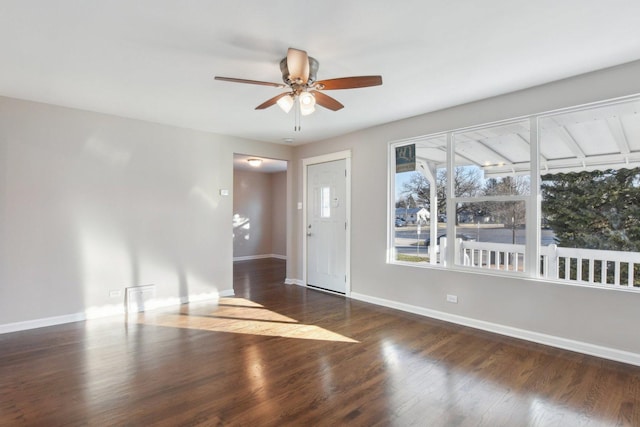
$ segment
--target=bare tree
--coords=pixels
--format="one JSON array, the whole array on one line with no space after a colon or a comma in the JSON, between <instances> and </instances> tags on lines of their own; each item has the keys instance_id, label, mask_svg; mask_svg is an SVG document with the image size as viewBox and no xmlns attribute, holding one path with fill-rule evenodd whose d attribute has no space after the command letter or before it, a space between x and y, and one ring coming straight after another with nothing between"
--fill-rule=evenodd
<instances>
[{"instance_id":1,"label":"bare tree","mask_svg":"<svg viewBox=\"0 0 640 427\"><path fill-rule=\"evenodd\" d=\"M526 223L526 211L524 201L509 201L503 202L494 201L481 203L479 207L487 214L493 217L496 222L500 222L512 230L512 244L516 243L515 237L517 228ZM529 193L530 185L530 181L528 176L514 176L516 177L493 178L486 181L483 193L485 196L524 195Z\"/></svg>"},{"instance_id":2,"label":"bare tree","mask_svg":"<svg viewBox=\"0 0 640 427\"><path fill-rule=\"evenodd\" d=\"M457 197L472 197L481 194L482 190L482 181L480 172L477 168L467 167L456 167L454 171L454 187ZM403 195L412 195L418 205L426 207L433 215L435 212L430 205L430 184L426 177L418 172L414 172L411 177L410 180L403 185ZM446 213L446 178L447 176L446 169L438 169L436 176L436 187L438 203L437 212L442 213ZM456 207L456 215L462 211L469 209L469 205Z\"/></svg>"}]
</instances>

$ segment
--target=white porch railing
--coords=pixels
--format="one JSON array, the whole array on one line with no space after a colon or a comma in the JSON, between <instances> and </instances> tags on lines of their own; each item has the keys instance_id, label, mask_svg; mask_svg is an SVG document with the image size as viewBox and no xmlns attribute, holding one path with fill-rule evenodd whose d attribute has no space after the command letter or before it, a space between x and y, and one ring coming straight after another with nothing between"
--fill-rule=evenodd
<instances>
[{"instance_id":1,"label":"white porch railing","mask_svg":"<svg viewBox=\"0 0 640 427\"><path fill-rule=\"evenodd\" d=\"M640 273L640 252L630 252L571 248L564 248L554 244L546 246L542 246L540 252L541 257L539 271L540 277L583 284L633 288L637 277ZM458 264L477 268L510 271L524 271L525 245L467 241L456 239L457 253L459 255ZM440 260L446 259L446 238L442 237L440 244Z\"/></svg>"},{"instance_id":2,"label":"white porch railing","mask_svg":"<svg viewBox=\"0 0 640 427\"><path fill-rule=\"evenodd\" d=\"M556 244L541 248L541 267L543 277L582 283L619 286L634 287L636 275L636 268L640 266L640 252L631 252L599 250L557 247Z\"/></svg>"},{"instance_id":3,"label":"white porch railing","mask_svg":"<svg viewBox=\"0 0 640 427\"><path fill-rule=\"evenodd\" d=\"M456 239L456 243L458 244L461 264L474 267L510 271L524 271L524 263L525 245L520 245L508 244L484 242L462 241L461 239Z\"/></svg>"}]
</instances>

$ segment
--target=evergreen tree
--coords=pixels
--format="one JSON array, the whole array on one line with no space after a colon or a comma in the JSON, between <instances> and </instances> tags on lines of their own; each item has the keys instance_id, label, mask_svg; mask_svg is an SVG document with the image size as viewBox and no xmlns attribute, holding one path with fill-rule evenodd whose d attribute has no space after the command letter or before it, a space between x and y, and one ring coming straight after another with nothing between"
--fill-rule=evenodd
<instances>
[{"instance_id":1,"label":"evergreen tree","mask_svg":"<svg viewBox=\"0 0 640 427\"><path fill-rule=\"evenodd\" d=\"M640 168L632 169L609 169L601 171L546 175L542 176L543 212L555 234L558 245L564 247L640 252Z\"/></svg>"}]
</instances>

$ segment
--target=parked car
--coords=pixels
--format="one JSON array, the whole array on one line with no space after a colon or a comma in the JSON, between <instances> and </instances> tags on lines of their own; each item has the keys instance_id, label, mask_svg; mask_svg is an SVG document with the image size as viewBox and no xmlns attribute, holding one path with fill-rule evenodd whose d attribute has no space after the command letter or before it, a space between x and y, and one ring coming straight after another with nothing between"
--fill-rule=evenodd
<instances>
[{"instance_id":1,"label":"parked car","mask_svg":"<svg viewBox=\"0 0 640 427\"><path fill-rule=\"evenodd\" d=\"M463 240L464 241L476 241L476 237L469 234L463 233L458 233L457 232L456 237ZM437 238L437 245L441 244L440 243L440 239L443 237L446 237L446 234L442 233L444 234L440 234ZM430 246L430 236L426 236L428 237L425 240L425 246Z\"/></svg>"},{"instance_id":2,"label":"parked car","mask_svg":"<svg viewBox=\"0 0 640 427\"><path fill-rule=\"evenodd\" d=\"M398 227L402 227L406 226L406 220L402 219L404 218L396 217L395 222L395 226Z\"/></svg>"}]
</instances>

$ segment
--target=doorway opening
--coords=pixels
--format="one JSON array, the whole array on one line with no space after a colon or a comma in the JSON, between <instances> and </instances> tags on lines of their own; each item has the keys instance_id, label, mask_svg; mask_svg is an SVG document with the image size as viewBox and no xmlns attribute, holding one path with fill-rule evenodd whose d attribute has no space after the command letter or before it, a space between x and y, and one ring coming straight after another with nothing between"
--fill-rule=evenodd
<instances>
[{"instance_id":1,"label":"doorway opening","mask_svg":"<svg viewBox=\"0 0 640 427\"><path fill-rule=\"evenodd\" d=\"M269 258L287 260L287 179L288 161L242 154L234 154L233 195L233 262L237 262Z\"/></svg>"}]
</instances>

